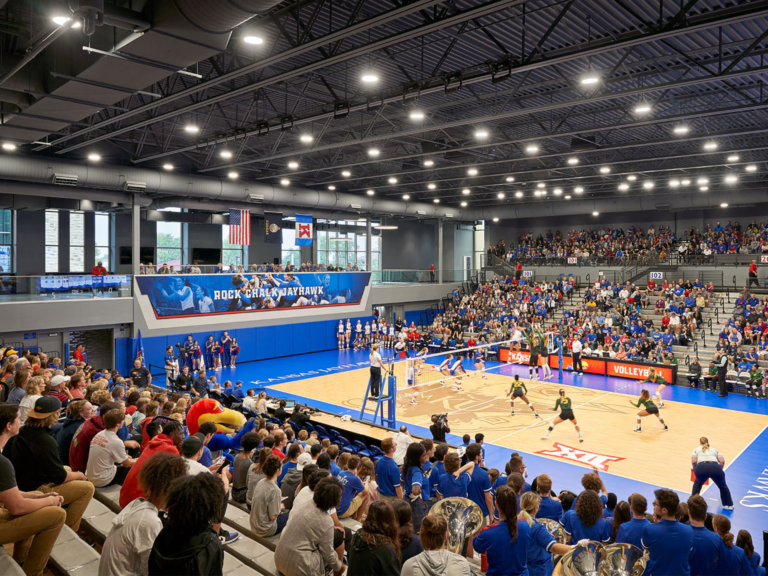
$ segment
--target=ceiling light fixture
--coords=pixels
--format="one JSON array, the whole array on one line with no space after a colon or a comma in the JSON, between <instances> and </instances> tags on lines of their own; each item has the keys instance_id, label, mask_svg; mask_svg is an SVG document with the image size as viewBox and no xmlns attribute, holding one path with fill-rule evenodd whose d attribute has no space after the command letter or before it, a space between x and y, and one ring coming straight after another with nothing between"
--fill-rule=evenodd
<instances>
[{"instance_id":1,"label":"ceiling light fixture","mask_svg":"<svg viewBox=\"0 0 768 576\"><path fill-rule=\"evenodd\" d=\"M575 165L579 164L579 159L575 157L570 157L572 158L568 158L567 163L570 165Z\"/></svg>"},{"instance_id":2,"label":"ceiling light fixture","mask_svg":"<svg viewBox=\"0 0 768 576\"><path fill-rule=\"evenodd\" d=\"M290 184L290 180L285 178L284 178L280 180L280 184L284 186L288 186Z\"/></svg>"},{"instance_id":3,"label":"ceiling light fixture","mask_svg":"<svg viewBox=\"0 0 768 576\"><path fill-rule=\"evenodd\" d=\"M523 192L521 191L517 191L515 194L516 197L518 198L522 198L523 196Z\"/></svg>"},{"instance_id":4,"label":"ceiling light fixture","mask_svg":"<svg viewBox=\"0 0 768 576\"><path fill-rule=\"evenodd\" d=\"M225 159L231 159L233 155L231 151L225 150L220 153L220 156Z\"/></svg>"},{"instance_id":5,"label":"ceiling light fixture","mask_svg":"<svg viewBox=\"0 0 768 576\"><path fill-rule=\"evenodd\" d=\"M432 201L436 204L440 203L440 199L436 198Z\"/></svg>"},{"instance_id":6,"label":"ceiling light fixture","mask_svg":"<svg viewBox=\"0 0 768 576\"><path fill-rule=\"evenodd\" d=\"M16 150L16 148L17 148L15 144L8 142L6 142L2 144L2 148L5 150L10 151Z\"/></svg>"},{"instance_id":7,"label":"ceiling light fixture","mask_svg":"<svg viewBox=\"0 0 768 576\"><path fill-rule=\"evenodd\" d=\"M708 178L702 177L697 179L697 185L707 185L709 182Z\"/></svg>"},{"instance_id":8,"label":"ceiling light fixture","mask_svg":"<svg viewBox=\"0 0 768 576\"><path fill-rule=\"evenodd\" d=\"M71 20L71 18L67 16L61 15L60 16L56 16L52 18L52 21L59 26L61 26L65 24Z\"/></svg>"},{"instance_id":9,"label":"ceiling light fixture","mask_svg":"<svg viewBox=\"0 0 768 576\"><path fill-rule=\"evenodd\" d=\"M720 206L722 208L726 208L728 207L728 203L721 203Z\"/></svg>"},{"instance_id":10,"label":"ceiling light fixture","mask_svg":"<svg viewBox=\"0 0 768 576\"><path fill-rule=\"evenodd\" d=\"M540 197L542 192L540 190L536 190L534 193L534 194L536 197Z\"/></svg>"},{"instance_id":11,"label":"ceiling light fixture","mask_svg":"<svg viewBox=\"0 0 768 576\"><path fill-rule=\"evenodd\" d=\"M495 217L491 220L494 222L498 222L499 220L499 218L497 217Z\"/></svg>"},{"instance_id":12,"label":"ceiling light fixture","mask_svg":"<svg viewBox=\"0 0 768 576\"><path fill-rule=\"evenodd\" d=\"M733 184L737 182L738 181L738 177L735 175L727 175L725 178L725 182L729 184Z\"/></svg>"},{"instance_id":13,"label":"ceiling light fixture","mask_svg":"<svg viewBox=\"0 0 768 576\"><path fill-rule=\"evenodd\" d=\"M538 184L537 182L537 187L540 188L545 188L546 184L543 182L539 182Z\"/></svg>"},{"instance_id":14,"label":"ceiling light fixture","mask_svg":"<svg viewBox=\"0 0 768 576\"><path fill-rule=\"evenodd\" d=\"M184 130L188 133L195 134L199 132L200 130L198 126L193 124L189 124L185 125Z\"/></svg>"},{"instance_id":15,"label":"ceiling light fixture","mask_svg":"<svg viewBox=\"0 0 768 576\"><path fill-rule=\"evenodd\" d=\"M429 159L424 161L424 166L427 167L431 167L434 165L434 161Z\"/></svg>"},{"instance_id":16,"label":"ceiling light fixture","mask_svg":"<svg viewBox=\"0 0 768 576\"><path fill-rule=\"evenodd\" d=\"M688 133L689 131L689 127L685 125L678 125L673 128L673 133L677 135L684 135Z\"/></svg>"},{"instance_id":17,"label":"ceiling light fixture","mask_svg":"<svg viewBox=\"0 0 768 576\"><path fill-rule=\"evenodd\" d=\"M344 177L349 177L351 176L351 172L347 170L345 170L341 172L341 175Z\"/></svg>"},{"instance_id":18,"label":"ceiling light fixture","mask_svg":"<svg viewBox=\"0 0 768 576\"><path fill-rule=\"evenodd\" d=\"M228 177L231 179L237 179L239 175L237 172L236 172L233 171L228 173Z\"/></svg>"},{"instance_id":19,"label":"ceiling light fixture","mask_svg":"<svg viewBox=\"0 0 768 576\"><path fill-rule=\"evenodd\" d=\"M410 199L410 195L406 194L405 193L402 197L403 200L407 200L406 201Z\"/></svg>"},{"instance_id":20,"label":"ceiling light fixture","mask_svg":"<svg viewBox=\"0 0 768 576\"><path fill-rule=\"evenodd\" d=\"M295 161L289 161L287 165L289 169L294 169L294 170L299 168L299 163Z\"/></svg>"},{"instance_id":21,"label":"ceiling light fixture","mask_svg":"<svg viewBox=\"0 0 768 576\"><path fill-rule=\"evenodd\" d=\"M599 212L595 211L594 212L593 210L592 215L596 217L597 216L599 216Z\"/></svg>"},{"instance_id":22,"label":"ceiling light fixture","mask_svg":"<svg viewBox=\"0 0 768 576\"><path fill-rule=\"evenodd\" d=\"M578 186L574 188L574 192L577 194L581 194L584 192L584 188L580 186Z\"/></svg>"},{"instance_id":23,"label":"ceiling light fixture","mask_svg":"<svg viewBox=\"0 0 768 576\"><path fill-rule=\"evenodd\" d=\"M461 203L461 207L467 207L468 205L468 203L464 201L462 202Z\"/></svg>"},{"instance_id":24,"label":"ceiling light fixture","mask_svg":"<svg viewBox=\"0 0 768 576\"><path fill-rule=\"evenodd\" d=\"M629 175L627 178L628 181L633 182L637 180L637 176L635 175Z\"/></svg>"},{"instance_id":25,"label":"ceiling light fixture","mask_svg":"<svg viewBox=\"0 0 768 576\"><path fill-rule=\"evenodd\" d=\"M489 134L487 130L480 129L475 132L475 138L478 139L484 139L488 138Z\"/></svg>"},{"instance_id":26,"label":"ceiling light fixture","mask_svg":"<svg viewBox=\"0 0 768 576\"><path fill-rule=\"evenodd\" d=\"M170 164L171 163L167 163L163 165L163 169L167 170L165 171L170 171L174 169L174 165Z\"/></svg>"},{"instance_id":27,"label":"ceiling light fixture","mask_svg":"<svg viewBox=\"0 0 768 576\"><path fill-rule=\"evenodd\" d=\"M715 142L708 142L703 145L703 149L707 151L712 151L717 150L718 146L719 145Z\"/></svg>"},{"instance_id":28,"label":"ceiling light fixture","mask_svg":"<svg viewBox=\"0 0 768 576\"><path fill-rule=\"evenodd\" d=\"M393 177L389 177L388 179L388 183L391 184L395 184L398 182L397 178Z\"/></svg>"},{"instance_id":29,"label":"ceiling light fixture","mask_svg":"<svg viewBox=\"0 0 768 576\"><path fill-rule=\"evenodd\" d=\"M411 111L409 115L409 119L419 121L424 119L425 118L425 114L423 112L419 111Z\"/></svg>"},{"instance_id":30,"label":"ceiling light fixture","mask_svg":"<svg viewBox=\"0 0 768 576\"><path fill-rule=\"evenodd\" d=\"M464 195L468 195L470 194L470 190L469 188L466 188L462 189L462 194Z\"/></svg>"},{"instance_id":31,"label":"ceiling light fixture","mask_svg":"<svg viewBox=\"0 0 768 576\"><path fill-rule=\"evenodd\" d=\"M586 86L591 85L597 84L601 78L599 76L593 73L589 73L581 78L581 84Z\"/></svg>"},{"instance_id":32,"label":"ceiling light fixture","mask_svg":"<svg viewBox=\"0 0 768 576\"><path fill-rule=\"evenodd\" d=\"M629 189L629 185L625 183L621 183L620 185L619 183L618 189L621 191L626 191Z\"/></svg>"},{"instance_id":33,"label":"ceiling light fixture","mask_svg":"<svg viewBox=\"0 0 768 576\"><path fill-rule=\"evenodd\" d=\"M654 182L652 181L645 181L643 184L643 188L647 190L650 190L654 188Z\"/></svg>"},{"instance_id":34,"label":"ceiling light fixture","mask_svg":"<svg viewBox=\"0 0 768 576\"><path fill-rule=\"evenodd\" d=\"M611 172L611 168L607 166L604 166L600 168L599 171L601 174L607 174Z\"/></svg>"},{"instance_id":35,"label":"ceiling light fixture","mask_svg":"<svg viewBox=\"0 0 768 576\"><path fill-rule=\"evenodd\" d=\"M646 114L651 111L651 105L646 102L641 102L634 108L634 112L637 114L642 115Z\"/></svg>"},{"instance_id":36,"label":"ceiling light fixture","mask_svg":"<svg viewBox=\"0 0 768 576\"><path fill-rule=\"evenodd\" d=\"M573 197L570 195L565 195L564 198L567 200L569 200Z\"/></svg>"},{"instance_id":37,"label":"ceiling light fixture","mask_svg":"<svg viewBox=\"0 0 768 576\"><path fill-rule=\"evenodd\" d=\"M736 154L732 154L727 157L727 161L730 162L738 162L740 158L740 156Z\"/></svg>"},{"instance_id":38,"label":"ceiling light fixture","mask_svg":"<svg viewBox=\"0 0 768 576\"><path fill-rule=\"evenodd\" d=\"M669 186L675 188L680 186L680 181L676 179L674 179L669 181Z\"/></svg>"},{"instance_id":39,"label":"ceiling light fixture","mask_svg":"<svg viewBox=\"0 0 768 576\"><path fill-rule=\"evenodd\" d=\"M377 83L379 79L378 75L372 72L367 72L363 74L362 74L361 78L362 82L369 84Z\"/></svg>"},{"instance_id":40,"label":"ceiling light fixture","mask_svg":"<svg viewBox=\"0 0 768 576\"><path fill-rule=\"evenodd\" d=\"M755 165L747 165L744 169L748 172L754 172L757 170L757 166Z\"/></svg>"},{"instance_id":41,"label":"ceiling light fixture","mask_svg":"<svg viewBox=\"0 0 768 576\"><path fill-rule=\"evenodd\" d=\"M510 183L515 181L515 177L513 176L507 176L505 179L506 182Z\"/></svg>"},{"instance_id":42,"label":"ceiling light fixture","mask_svg":"<svg viewBox=\"0 0 768 576\"><path fill-rule=\"evenodd\" d=\"M553 191L554 195L558 195L556 196L562 195L562 189L560 188L555 188Z\"/></svg>"},{"instance_id":43,"label":"ceiling light fixture","mask_svg":"<svg viewBox=\"0 0 768 576\"><path fill-rule=\"evenodd\" d=\"M681 185L685 187L690 185L690 181L689 179L685 179L681 181Z\"/></svg>"},{"instance_id":44,"label":"ceiling light fixture","mask_svg":"<svg viewBox=\"0 0 768 576\"><path fill-rule=\"evenodd\" d=\"M368 155L372 157L377 157L381 154L380 153L379 149L375 148L372 148L368 150Z\"/></svg>"},{"instance_id":45,"label":"ceiling light fixture","mask_svg":"<svg viewBox=\"0 0 768 576\"><path fill-rule=\"evenodd\" d=\"M436 184L432 183L429 183L427 186L427 187L429 190L433 190L436 189Z\"/></svg>"},{"instance_id":46,"label":"ceiling light fixture","mask_svg":"<svg viewBox=\"0 0 768 576\"><path fill-rule=\"evenodd\" d=\"M300 137L300 141L304 143L310 143L313 141L313 137L311 135L307 134L302 134Z\"/></svg>"},{"instance_id":47,"label":"ceiling light fixture","mask_svg":"<svg viewBox=\"0 0 768 576\"><path fill-rule=\"evenodd\" d=\"M334 191L336 190L336 186L334 185L330 185L327 187L329 191Z\"/></svg>"},{"instance_id":48,"label":"ceiling light fixture","mask_svg":"<svg viewBox=\"0 0 768 576\"><path fill-rule=\"evenodd\" d=\"M470 176L475 176L478 174L478 170L475 168L471 168L467 170L467 174Z\"/></svg>"},{"instance_id":49,"label":"ceiling light fixture","mask_svg":"<svg viewBox=\"0 0 768 576\"><path fill-rule=\"evenodd\" d=\"M243 41L248 44L253 45L259 45L263 44L264 40L261 37L253 35L250 35L243 37Z\"/></svg>"},{"instance_id":50,"label":"ceiling light fixture","mask_svg":"<svg viewBox=\"0 0 768 576\"><path fill-rule=\"evenodd\" d=\"M372 189L368 189L366 192L367 195L369 196L373 196L375 193L376 192Z\"/></svg>"},{"instance_id":51,"label":"ceiling light fixture","mask_svg":"<svg viewBox=\"0 0 768 576\"><path fill-rule=\"evenodd\" d=\"M698 189L703 192L707 192L709 189L709 187L707 186L702 186Z\"/></svg>"},{"instance_id":52,"label":"ceiling light fixture","mask_svg":"<svg viewBox=\"0 0 768 576\"><path fill-rule=\"evenodd\" d=\"M497 194L497 198L499 199L503 199L505 198L505 194L501 192Z\"/></svg>"},{"instance_id":53,"label":"ceiling light fixture","mask_svg":"<svg viewBox=\"0 0 768 576\"><path fill-rule=\"evenodd\" d=\"M100 155L99 155L95 153L92 153L87 155L88 160L96 162L100 161L101 159Z\"/></svg>"},{"instance_id":54,"label":"ceiling light fixture","mask_svg":"<svg viewBox=\"0 0 768 576\"><path fill-rule=\"evenodd\" d=\"M72 22L71 27L73 29L78 29L82 26L82 22L80 20L76 20Z\"/></svg>"},{"instance_id":55,"label":"ceiling light fixture","mask_svg":"<svg viewBox=\"0 0 768 576\"><path fill-rule=\"evenodd\" d=\"M536 145L530 145L525 148L526 152L530 154L534 154L538 152L540 148Z\"/></svg>"}]
</instances>

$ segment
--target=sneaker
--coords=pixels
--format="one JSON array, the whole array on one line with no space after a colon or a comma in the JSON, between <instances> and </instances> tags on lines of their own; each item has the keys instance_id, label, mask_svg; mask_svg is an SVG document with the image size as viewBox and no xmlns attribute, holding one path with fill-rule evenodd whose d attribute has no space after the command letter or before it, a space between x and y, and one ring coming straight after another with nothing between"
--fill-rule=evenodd
<instances>
[{"instance_id":1,"label":"sneaker","mask_svg":"<svg viewBox=\"0 0 768 576\"><path fill-rule=\"evenodd\" d=\"M411 405L417 405L417 401L416 403L415 399L411 399L410 404Z\"/></svg>"},{"instance_id":2,"label":"sneaker","mask_svg":"<svg viewBox=\"0 0 768 576\"><path fill-rule=\"evenodd\" d=\"M515 411L513 408L511 411L511 415L513 416L515 415Z\"/></svg>"},{"instance_id":3,"label":"sneaker","mask_svg":"<svg viewBox=\"0 0 768 576\"><path fill-rule=\"evenodd\" d=\"M544 440L548 439L548 435L545 435L540 438L543 440Z\"/></svg>"},{"instance_id":4,"label":"sneaker","mask_svg":"<svg viewBox=\"0 0 768 576\"><path fill-rule=\"evenodd\" d=\"M540 418L539 414L536 412L534 412L535 418Z\"/></svg>"},{"instance_id":5,"label":"sneaker","mask_svg":"<svg viewBox=\"0 0 768 576\"><path fill-rule=\"evenodd\" d=\"M726 510L732 510L735 508L732 506L723 506L723 509Z\"/></svg>"},{"instance_id":6,"label":"sneaker","mask_svg":"<svg viewBox=\"0 0 768 576\"><path fill-rule=\"evenodd\" d=\"M640 433L641 432L641 428L637 427L639 428L636 428L632 431Z\"/></svg>"},{"instance_id":7,"label":"sneaker","mask_svg":"<svg viewBox=\"0 0 768 576\"><path fill-rule=\"evenodd\" d=\"M664 425L664 431L669 431L669 429L667 425Z\"/></svg>"},{"instance_id":8,"label":"sneaker","mask_svg":"<svg viewBox=\"0 0 768 576\"><path fill-rule=\"evenodd\" d=\"M585 440L581 437L579 437L579 442L583 442Z\"/></svg>"},{"instance_id":9,"label":"sneaker","mask_svg":"<svg viewBox=\"0 0 768 576\"><path fill-rule=\"evenodd\" d=\"M229 532L225 530L220 530L219 535L219 539L223 545L231 544L239 540L240 536L239 532Z\"/></svg>"}]
</instances>

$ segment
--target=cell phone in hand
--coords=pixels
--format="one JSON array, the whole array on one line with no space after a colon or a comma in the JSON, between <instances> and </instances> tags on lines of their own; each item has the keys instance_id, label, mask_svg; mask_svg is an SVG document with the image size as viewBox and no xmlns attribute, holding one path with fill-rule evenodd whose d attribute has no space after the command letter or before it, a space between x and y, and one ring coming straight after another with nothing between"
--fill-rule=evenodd
<instances>
[{"instance_id":1,"label":"cell phone in hand","mask_svg":"<svg viewBox=\"0 0 768 576\"><path fill-rule=\"evenodd\" d=\"M223 460L222 462L218 469L217 468L216 474L221 474L222 470L228 465L228 463L227 459L223 458L222 459Z\"/></svg>"}]
</instances>

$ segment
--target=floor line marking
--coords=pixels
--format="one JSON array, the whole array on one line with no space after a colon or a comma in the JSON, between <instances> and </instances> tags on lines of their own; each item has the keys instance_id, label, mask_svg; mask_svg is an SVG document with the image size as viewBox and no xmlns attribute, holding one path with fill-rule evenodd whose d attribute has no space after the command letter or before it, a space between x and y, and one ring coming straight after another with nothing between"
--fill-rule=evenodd
<instances>
[{"instance_id":1,"label":"floor line marking","mask_svg":"<svg viewBox=\"0 0 768 576\"><path fill-rule=\"evenodd\" d=\"M764 433L768 430L768 425L766 425L745 447L729 462L724 466L723 471L727 471L730 466L737 461L740 456ZM701 494L704 494L711 486L715 485L714 482L710 482L710 484L703 487Z\"/></svg>"}]
</instances>

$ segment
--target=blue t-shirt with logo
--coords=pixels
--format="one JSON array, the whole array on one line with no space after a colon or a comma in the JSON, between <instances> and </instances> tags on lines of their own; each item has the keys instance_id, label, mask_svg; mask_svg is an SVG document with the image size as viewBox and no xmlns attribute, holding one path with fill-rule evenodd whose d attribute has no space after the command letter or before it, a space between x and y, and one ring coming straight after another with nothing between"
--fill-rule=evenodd
<instances>
[{"instance_id":1,"label":"blue t-shirt with logo","mask_svg":"<svg viewBox=\"0 0 768 576\"><path fill-rule=\"evenodd\" d=\"M340 517L347 511L354 497L364 490L364 486L362 482L353 472L347 471L342 471L338 476L338 480L343 484L343 490L340 503L337 509L337 515Z\"/></svg>"}]
</instances>

